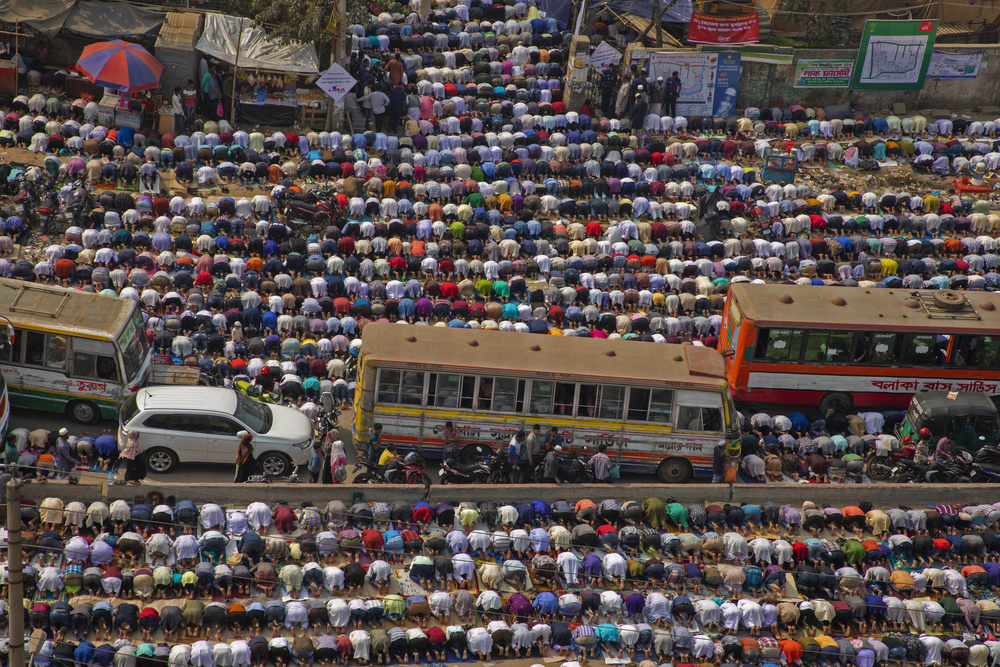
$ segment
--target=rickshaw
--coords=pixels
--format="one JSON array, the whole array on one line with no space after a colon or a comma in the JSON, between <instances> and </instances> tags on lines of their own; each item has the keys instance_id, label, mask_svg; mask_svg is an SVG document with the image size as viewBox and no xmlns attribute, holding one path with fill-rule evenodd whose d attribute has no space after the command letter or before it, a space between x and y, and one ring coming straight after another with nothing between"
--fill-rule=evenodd
<instances>
[{"instance_id":1,"label":"rickshaw","mask_svg":"<svg viewBox=\"0 0 1000 667\"><path fill-rule=\"evenodd\" d=\"M928 428L931 433L931 447L933 448L939 439L950 433L955 433L955 446L973 453L986 444L996 444L1000 438L1000 416L992 399L986 393L929 391L916 393L911 400L904 419L896 428L896 435L902 443L903 437L910 437L914 443L918 440L921 429Z\"/></svg>"}]
</instances>

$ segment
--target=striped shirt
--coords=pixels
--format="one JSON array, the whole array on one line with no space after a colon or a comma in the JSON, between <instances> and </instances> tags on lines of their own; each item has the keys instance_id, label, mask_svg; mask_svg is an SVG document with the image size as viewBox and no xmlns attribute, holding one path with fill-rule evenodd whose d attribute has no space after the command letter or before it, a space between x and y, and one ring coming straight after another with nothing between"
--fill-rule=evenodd
<instances>
[{"instance_id":1,"label":"striped shirt","mask_svg":"<svg viewBox=\"0 0 1000 667\"><path fill-rule=\"evenodd\" d=\"M597 480L604 480L608 477L611 466L611 462L608 456L602 452L594 454L588 463L592 467Z\"/></svg>"}]
</instances>

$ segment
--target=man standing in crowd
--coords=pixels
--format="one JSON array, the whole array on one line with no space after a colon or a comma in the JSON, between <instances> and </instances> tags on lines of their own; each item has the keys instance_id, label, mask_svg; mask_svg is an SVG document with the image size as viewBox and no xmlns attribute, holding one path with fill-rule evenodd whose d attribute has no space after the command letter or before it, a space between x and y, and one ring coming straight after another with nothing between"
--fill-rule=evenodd
<instances>
[{"instance_id":1,"label":"man standing in crowd","mask_svg":"<svg viewBox=\"0 0 1000 667\"><path fill-rule=\"evenodd\" d=\"M664 115L673 117L677 115L676 106L676 102L682 90L682 83L679 77L679 71L674 71L670 79L666 82L664 98Z\"/></svg>"}]
</instances>

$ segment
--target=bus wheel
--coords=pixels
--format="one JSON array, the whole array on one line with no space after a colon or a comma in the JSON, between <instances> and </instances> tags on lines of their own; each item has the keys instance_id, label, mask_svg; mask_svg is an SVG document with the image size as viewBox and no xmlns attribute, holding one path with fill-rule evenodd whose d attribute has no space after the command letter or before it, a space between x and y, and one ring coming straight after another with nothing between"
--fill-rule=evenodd
<instances>
[{"instance_id":1,"label":"bus wheel","mask_svg":"<svg viewBox=\"0 0 1000 667\"><path fill-rule=\"evenodd\" d=\"M835 412L839 411L846 412L852 409L853 401L849 394L838 392L832 392L824 395L819 403L818 408L822 415L825 415L832 410Z\"/></svg>"},{"instance_id":2,"label":"bus wheel","mask_svg":"<svg viewBox=\"0 0 1000 667\"><path fill-rule=\"evenodd\" d=\"M691 465L688 460L681 458L670 458L661 462L656 471L657 476L661 482L668 484L679 484L684 483L691 479L693 473Z\"/></svg>"},{"instance_id":3,"label":"bus wheel","mask_svg":"<svg viewBox=\"0 0 1000 667\"><path fill-rule=\"evenodd\" d=\"M163 474L171 472L178 465L178 459L175 453L170 450L163 448L155 448L148 451L146 463L148 468L154 473Z\"/></svg>"},{"instance_id":4,"label":"bus wheel","mask_svg":"<svg viewBox=\"0 0 1000 667\"><path fill-rule=\"evenodd\" d=\"M469 464L477 462L490 456L493 454L493 450L489 445L482 443L472 443L463 447L459 454L460 461L464 464Z\"/></svg>"},{"instance_id":5,"label":"bus wheel","mask_svg":"<svg viewBox=\"0 0 1000 667\"><path fill-rule=\"evenodd\" d=\"M68 415L78 423L87 424L93 424L100 420L101 414L100 409L94 404L88 401L72 401L67 408Z\"/></svg>"}]
</instances>

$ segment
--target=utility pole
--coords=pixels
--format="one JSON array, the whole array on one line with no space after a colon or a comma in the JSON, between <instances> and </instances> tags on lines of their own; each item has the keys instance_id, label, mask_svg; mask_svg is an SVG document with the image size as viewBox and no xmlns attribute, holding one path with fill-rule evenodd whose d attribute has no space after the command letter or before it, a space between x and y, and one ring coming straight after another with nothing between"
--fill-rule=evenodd
<instances>
[{"instance_id":1,"label":"utility pole","mask_svg":"<svg viewBox=\"0 0 1000 667\"><path fill-rule=\"evenodd\" d=\"M8 664L19 667L26 664L24 648L25 643L24 636L23 568L22 557L21 511L20 498L21 488L19 479L11 478L6 485L8 542L9 659Z\"/></svg>"}]
</instances>

